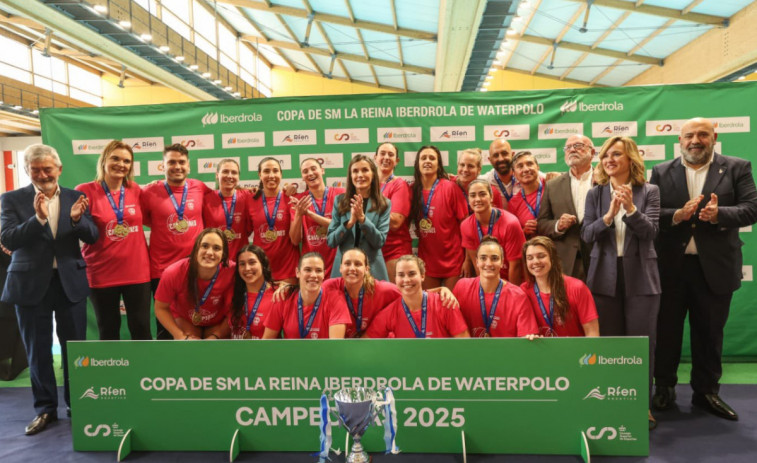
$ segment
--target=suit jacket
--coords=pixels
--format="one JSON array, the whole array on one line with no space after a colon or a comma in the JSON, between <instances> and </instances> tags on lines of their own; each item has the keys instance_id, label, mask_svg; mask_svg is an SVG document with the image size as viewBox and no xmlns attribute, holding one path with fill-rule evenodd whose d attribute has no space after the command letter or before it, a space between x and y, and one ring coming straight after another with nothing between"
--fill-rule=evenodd
<instances>
[{"instance_id":1,"label":"suit jacket","mask_svg":"<svg viewBox=\"0 0 757 463\"><path fill-rule=\"evenodd\" d=\"M23 188L3 194L0 199L2 210L0 215L1 227L0 239L4 245L13 252L8 270L8 274L1 301L25 306L38 304L43 299L53 275L53 258L57 260L58 274L67 298L73 303L88 297L89 289L86 274L86 265L81 254L79 240L92 245L98 238L98 231L92 220L89 210L85 211L78 224L74 225L70 218L71 207L83 193L60 187L60 213L56 237L53 237L49 222L42 226L37 219L34 207L35 190L32 184Z\"/></svg>"},{"instance_id":2,"label":"suit jacket","mask_svg":"<svg viewBox=\"0 0 757 463\"><path fill-rule=\"evenodd\" d=\"M343 253L355 247L355 227L360 227L361 235L359 246L366 254L370 263L371 276L379 280L388 280L388 275L381 249L384 245L389 228L391 205L391 201L386 198L387 206L384 212L380 214L376 211L369 211L371 207L370 199L366 201L364 208L366 218L363 224L356 223L349 231L345 226L352 214L349 210L343 215L339 214L338 206L344 194L335 197L331 221L328 231L328 245L333 248L338 248L333 267L331 277L337 277L342 276L339 269Z\"/></svg>"},{"instance_id":3,"label":"suit jacket","mask_svg":"<svg viewBox=\"0 0 757 463\"><path fill-rule=\"evenodd\" d=\"M653 168L650 182L658 186L661 192L660 233L657 242L661 277L665 287L680 276L679 270L683 264L684 253L690 238L694 238L705 278L712 291L717 294L729 294L740 287L742 275L742 242L739 237L738 228L757 223L757 192L749 161L714 153L702 191L704 198L691 219L674 226L672 220L674 213L689 200L685 168L679 158L659 164ZM698 218L699 210L709 202L711 193L715 193L718 198L718 223L701 222Z\"/></svg>"},{"instance_id":4,"label":"suit jacket","mask_svg":"<svg viewBox=\"0 0 757 463\"><path fill-rule=\"evenodd\" d=\"M541 205L537 220L538 234L549 237L554 241L564 274L573 269L578 251L580 250L585 262L587 262L592 246L581 239L581 225L577 224L571 227L563 233L555 232L555 226L561 216L566 213L577 216L572 197L570 173L566 172L548 182Z\"/></svg>"},{"instance_id":5,"label":"suit jacket","mask_svg":"<svg viewBox=\"0 0 757 463\"><path fill-rule=\"evenodd\" d=\"M624 215L622 220L626 224L623 263L625 290L626 295L655 295L661 293L661 289L654 240L658 232L658 222L660 202L660 195L657 186L646 183L640 186L633 186L633 201L637 211L630 216ZM617 276L617 245L614 222L608 227L602 219L609 209L611 198L609 184L594 186L587 195L584 221L581 230L581 237L585 241L593 244L587 276L587 285L593 293L608 296L616 296Z\"/></svg>"}]
</instances>

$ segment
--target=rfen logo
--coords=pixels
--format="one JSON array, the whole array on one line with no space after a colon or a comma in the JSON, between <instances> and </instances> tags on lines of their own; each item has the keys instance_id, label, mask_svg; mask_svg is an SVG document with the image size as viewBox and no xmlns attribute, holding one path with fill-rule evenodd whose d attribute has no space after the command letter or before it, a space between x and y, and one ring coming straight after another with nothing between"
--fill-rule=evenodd
<instances>
[{"instance_id":1,"label":"rfen logo","mask_svg":"<svg viewBox=\"0 0 757 463\"><path fill-rule=\"evenodd\" d=\"M314 145L317 143L315 130L304 130L300 131L274 131L273 136L274 146L306 145Z\"/></svg>"},{"instance_id":2,"label":"rfen logo","mask_svg":"<svg viewBox=\"0 0 757 463\"><path fill-rule=\"evenodd\" d=\"M123 138L123 143L130 145L134 153L162 152L164 147L164 141L162 137L149 137L147 138Z\"/></svg>"},{"instance_id":3,"label":"rfen logo","mask_svg":"<svg viewBox=\"0 0 757 463\"><path fill-rule=\"evenodd\" d=\"M626 136L633 137L637 136L638 129L636 121L618 121L614 122L598 122L592 123L592 136L596 138L603 138L615 136Z\"/></svg>"},{"instance_id":4,"label":"rfen logo","mask_svg":"<svg viewBox=\"0 0 757 463\"><path fill-rule=\"evenodd\" d=\"M450 127L430 127L430 141L435 142L470 141L475 141L475 126L454 126Z\"/></svg>"}]
</instances>

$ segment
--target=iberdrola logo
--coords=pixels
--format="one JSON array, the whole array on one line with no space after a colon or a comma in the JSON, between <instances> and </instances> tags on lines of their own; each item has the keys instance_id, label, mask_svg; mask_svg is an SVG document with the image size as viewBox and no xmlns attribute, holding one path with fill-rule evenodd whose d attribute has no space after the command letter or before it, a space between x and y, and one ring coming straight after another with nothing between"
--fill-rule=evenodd
<instances>
[{"instance_id":1,"label":"iberdrola logo","mask_svg":"<svg viewBox=\"0 0 757 463\"><path fill-rule=\"evenodd\" d=\"M597 361L597 355L595 354L584 354L579 360L579 364L582 366L587 365L595 365Z\"/></svg>"},{"instance_id":2,"label":"iberdrola logo","mask_svg":"<svg viewBox=\"0 0 757 463\"><path fill-rule=\"evenodd\" d=\"M90 365L90 361L89 357L79 357L74 360L75 368L83 367L87 367Z\"/></svg>"},{"instance_id":3,"label":"iberdrola logo","mask_svg":"<svg viewBox=\"0 0 757 463\"><path fill-rule=\"evenodd\" d=\"M561 114L562 115L569 112L576 112L578 103L577 99L570 99L563 103L560 108Z\"/></svg>"},{"instance_id":4,"label":"iberdrola logo","mask_svg":"<svg viewBox=\"0 0 757 463\"><path fill-rule=\"evenodd\" d=\"M202 122L203 126L216 124L218 121L218 113L216 112L207 112L202 118Z\"/></svg>"}]
</instances>

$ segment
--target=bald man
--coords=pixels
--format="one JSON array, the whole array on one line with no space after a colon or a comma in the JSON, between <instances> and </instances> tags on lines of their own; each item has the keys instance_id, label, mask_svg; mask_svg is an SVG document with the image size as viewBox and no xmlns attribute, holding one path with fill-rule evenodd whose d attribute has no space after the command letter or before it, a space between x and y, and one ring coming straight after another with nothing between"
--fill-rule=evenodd
<instances>
[{"instance_id":1,"label":"bald man","mask_svg":"<svg viewBox=\"0 0 757 463\"><path fill-rule=\"evenodd\" d=\"M692 361L691 386L693 390L692 404L720 417L730 420L738 420L738 414L719 397L719 380L722 374L721 359L724 327L726 323L733 293L740 287L742 274L742 258L739 228L754 224L757 220L757 193L749 160L715 154L714 148L717 137L712 122L702 118L694 118L683 124L679 138L682 157L656 165L649 181L659 187L661 200L659 224L658 255L662 292L658 321L653 406L660 411L671 408L675 402L675 393L685 317L689 315Z\"/></svg>"},{"instance_id":2,"label":"bald man","mask_svg":"<svg viewBox=\"0 0 757 463\"><path fill-rule=\"evenodd\" d=\"M512 196L520 192L521 188L520 184L514 176L512 168L512 158L514 153L509 143L504 138L498 138L493 140L489 147L488 160L493 169L486 173L479 176L478 178L488 181L492 186L492 188L502 194L504 199L503 204L505 209ZM555 172L551 172L547 174L543 172L539 172L539 177L541 181L550 180L560 174Z\"/></svg>"}]
</instances>

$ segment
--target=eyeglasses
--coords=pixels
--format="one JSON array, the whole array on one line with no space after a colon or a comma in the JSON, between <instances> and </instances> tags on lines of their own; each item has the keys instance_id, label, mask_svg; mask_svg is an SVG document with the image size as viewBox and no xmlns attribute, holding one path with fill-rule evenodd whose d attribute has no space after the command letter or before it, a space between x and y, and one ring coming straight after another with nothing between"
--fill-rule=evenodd
<instances>
[{"instance_id":1,"label":"eyeglasses","mask_svg":"<svg viewBox=\"0 0 757 463\"><path fill-rule=\"evenodd\" d=\"M575 143L571 145L565 145L563 149L564 152L568 152L572 149L575 149L576 151L580 151L587 147L587 145L583 143Z\"/></svg>"}]
</instances>

